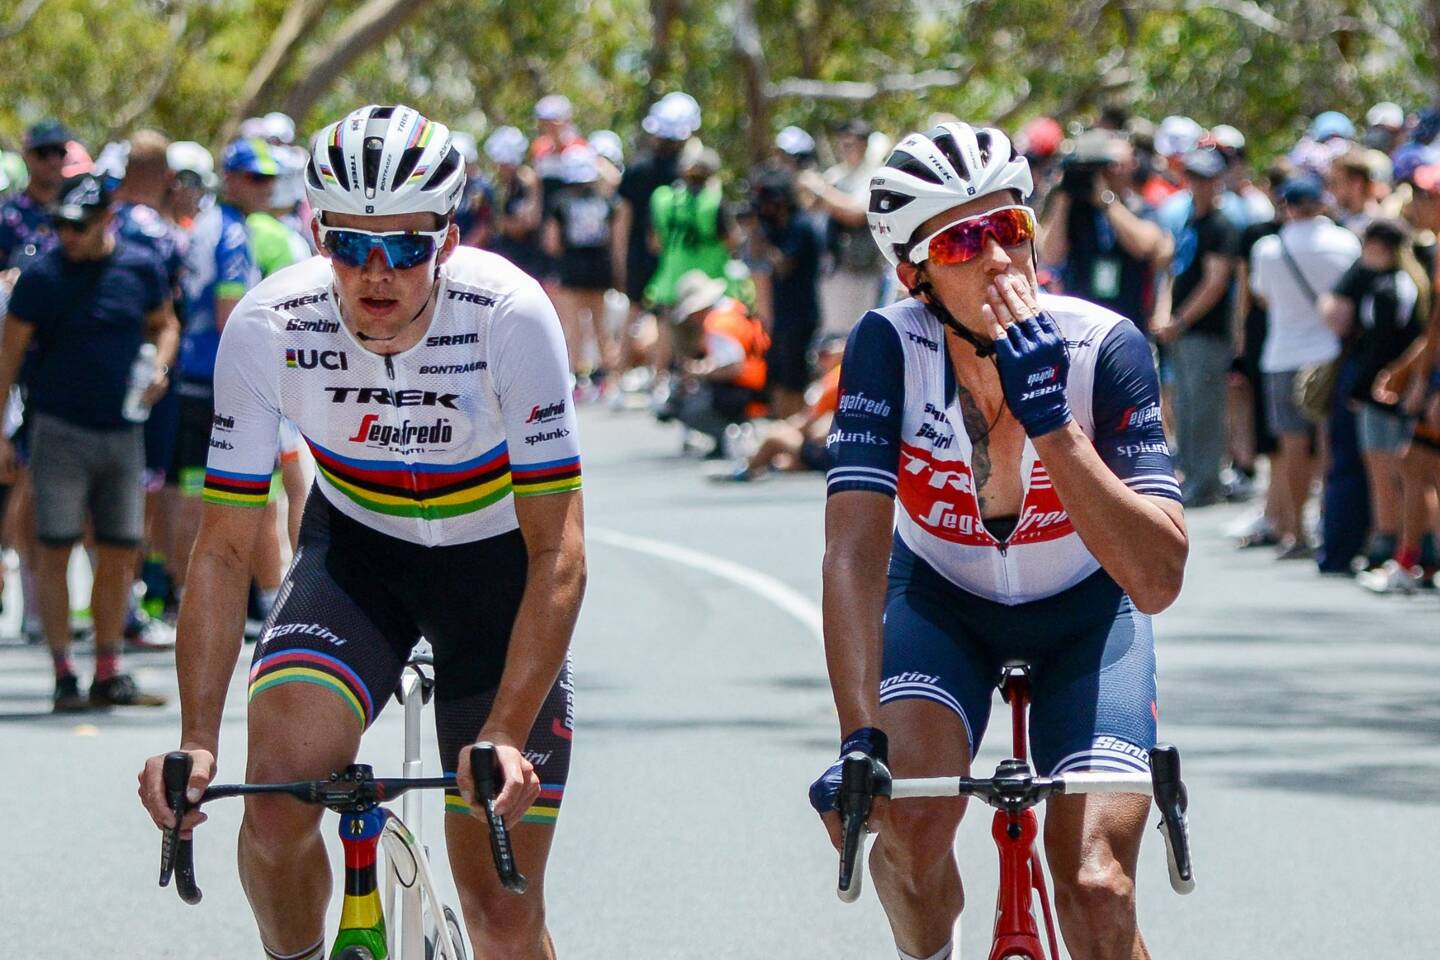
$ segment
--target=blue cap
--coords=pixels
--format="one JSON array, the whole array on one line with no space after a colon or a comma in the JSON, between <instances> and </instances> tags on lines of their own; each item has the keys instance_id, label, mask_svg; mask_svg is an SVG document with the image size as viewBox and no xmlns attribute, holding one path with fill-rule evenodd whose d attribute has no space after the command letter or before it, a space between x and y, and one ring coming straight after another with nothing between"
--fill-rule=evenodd
<instances>
[{"instance_id":1,"label":"blue cap","mask_svg":"<svg viewBox=\"0 0 1440 960\"><path fill-rule=\"evenodd\" d=\"M267 141L257 137L248 137L235 140L225 147L222 157L222 169L227 172L236 172L251 173L266 176L278 176L281 170L272 147Z\"/></svg>"},{"instance_id":2,"label":"blue cap","mask_svg":"<svg viewBox=\"0 0 1440 960\"><path fill-rule=\"evenodd\" d=\"M1316 116L1312 122L1309 132L1310 137L1321 142L1336 137L1347 139L1353 139L1357 131L1352 121L1343 114L1337 111L1327 111Z\"/></svg>"},{"instance_id":3,"label":"blue cap","mask_svg":"<svg viewBox=\"0 0 1440 960\"><path fill-rule=\"evenodd\" d=\"M1227 165L1225 159L1218 150L1211 148L1191 150L1183 155L1182 164L1185 171L1191 176L1206 179L1215 179L1223 174Z\"/></svg>"},{"instance_id":4,"label":"blue cap","mask_svg":"<svg viewBox=\"0 0 1440 960\"><path fill-rule=\"evenodd\" d=\"M1280 197L1288 204L1292 205L1319 201L1323 197L1324 189L1323 184L1319 177L1312 174L1301 174L1286 180L1280 188Z\"/></svg>"}]
</instances>

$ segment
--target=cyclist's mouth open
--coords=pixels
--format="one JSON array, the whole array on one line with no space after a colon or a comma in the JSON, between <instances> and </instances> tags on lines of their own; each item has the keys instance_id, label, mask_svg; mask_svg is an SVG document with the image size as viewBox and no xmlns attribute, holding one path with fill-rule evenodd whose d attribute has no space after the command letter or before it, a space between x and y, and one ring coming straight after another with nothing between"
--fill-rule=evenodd
<instances>
[{"instance_id":1,"label":"cyclist's mouth open","mask_svg":"<svg viewBox=\"0 0 1440 960\"><path fill-rule=\"evenodd\" d=\"M390 298L376 297L362 297L359 301L361 307L368 314L374 317L388 317L398 305L398 301Z\"/></svg>"}]
</instances>

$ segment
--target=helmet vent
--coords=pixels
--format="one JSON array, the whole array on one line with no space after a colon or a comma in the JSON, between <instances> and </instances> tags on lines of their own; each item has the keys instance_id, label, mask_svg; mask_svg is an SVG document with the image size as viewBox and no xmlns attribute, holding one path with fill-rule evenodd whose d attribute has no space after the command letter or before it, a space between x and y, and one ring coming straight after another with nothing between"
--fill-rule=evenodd
<instances>
[{"instance_id":1,"label":"helmet vent","mask_svg":"<svg viewBox=\"0 0 1440 960\"><path fill-rule=\"evenodd\" d=\"M381 137L367 137L363 143L362 156L362 172L364 189L368 196L373 196L377 188L380 163L384 142Z\"/></svg>"},{"instance_id":2,"label":"helmet vent","mask_svg":"<svg viewBox=\"0 0 1440 960\"><path fill-rule=\"evenodd\" d=\"M328 151L330 166L342 191L348 191L351 187L347 166L342 148L336 145L330 145Z\"/></svg>"},{"instance_id":3,"label":"helmet vent","mask_svg":"<svg viewBox=\"0 0 1440 960\"><path fill-rule=\"evenodd\" d=\"M422 148L413 147L404 151L396 167L391 181L392 185L402 184L410 177L424 152Z\"/></svg>"},{"instance_id":4,"label":"helmet vent","mask_svg":"<svg viewBox=\"0 0 1440 960\"><path fill-rule=\"evenodd\" d=\"M460 152L452 146L421 189L428 191L441 186L454 172L461 162Z\"/></svg>"},{"instance_id":5,"label":"helmet vent","mask_svg":"<svg viewBox=\"0 0 1440 960\"><path fill-rule=\"evenodd\" d=\"M914 197L893 191L883 190L872 190L870 195L869 212L874 213L891 213L905 206L913 201Z\"/></svg>"},{"instance_id":6,"label":"helmet vent","mask_svg":"<svg viewBox=\"0 0 1440 960\"><path fill-rule=\"evenodd\" d=\"M913 155L903 151L895 150L886 161L886 166L914 176L927 182L939 185L942 181L938 174L929 166Z\"/></svg>"},{"instance_id":7,"label":"helmet vent","mask_svg":"<svg viewBox=\"0 0 1440 960\"><path fill-rule=\"evenodd\" d=\"M962 156L953 136L949 132L945 131L934 137L932 142L963 181L970 181L973 177L968 165Z\"/></svg>"}]
</instances>

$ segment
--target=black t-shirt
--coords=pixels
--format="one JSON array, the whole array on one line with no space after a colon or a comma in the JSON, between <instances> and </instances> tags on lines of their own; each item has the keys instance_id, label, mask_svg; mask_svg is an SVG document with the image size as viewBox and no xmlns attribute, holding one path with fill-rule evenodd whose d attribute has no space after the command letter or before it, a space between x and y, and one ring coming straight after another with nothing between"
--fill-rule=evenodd
<instances>
[{"instance_id":1,"label":"black t-shirt","mask_svg":"<svg viewBox=\"0 0 1440 960\"><path fill-rule=\"evenodd\" d=\"M650 229L650 201L655 189L671 183L678 177L677 165L678 153L647 152L625 167L618 190L618 197L630 203L633 214L627 249L627 262L631 271L639 266L648 278L655 268L656 261L648 246L648 237Z\"/></svg>"},{"instance_id":2,"label":"black t-shirt","mask_svg":"<svg viewBox=\"0 0 1440 960\"><path fill-rule=\"evenodd\" d=\"M790 326L812 330L820 322L817 286L822 248L821 236L814 219L797 211L783 228L764 224L765 237L789 260L790 269L782 277L777 271L772 280L774 323L776 328Z\"/></svg>"},{"instance_id":3,"label":"black t-shirt","mask_svg":"<svg viewBox=\"0 0 1440 960\"><path fill-rule=\"evenodd\" d=\"M1146 329L1153 307L1153 271L1149 262L1132 256L1120 243L1106 213L1088 203L1071 204L1066 223L1068 254L1064 271L1064 284L1066 293L1106 307L1133 321L1142 331ZM1151 209L1137 198L1133 201L1115 200L1126 203L1131 212L1146 220L1154 218Z\"/></svg>"},{"instance_id":4,"label":"black t-shirt","mask_svg":"<svg viewBox=\"0 0 1440 960\"><path fill-rule=\"evenodd\" d=\"M1416 313L1418 291L1413 279L1402 270L1374 271L1356 261L1337 283L1333 293L1351 301L1354 306L1354 324L1346 345L1357 366L1357 379L1351 393L1352 399L1374 403L1371 393L1374 380L1381 370L1402 356L1422 329Z\"/></svg>"},{"instance_id":5,"label":"black t-shirt","mask_svg":"<svg viewBox=\"0 0 1440 960\"><path fill-rule=\"evenodd\" d=\"M1239 248L1239 235L1237 229L1217 208L1205 216L1197 218L1192 214L1177 239L1177 263L1183 264L1183 271L1175 276L1173 290L1173 308L1178 311L1200 285L1204 274L1204 263L1207 255L1236 256ZM1232 281L1225 293L1211 309L1189 327L1189 332L1222 338L1228 337L1234 285Z\"/></svg>"},{"instance_id":6,"label":"black t-shirt","mask_svg":"<svg viewBox=\"0 0 1440 960\"><path fill-rule=\"evenodd\" d=\"M9 304L9 313L34 326L34 360L28 376L30 408L85 428L107 430L130 426L121 414L132 365L147 334L146 316L169 299L170 290L164 266L151 250L117 239L115 250L102 260L76 263L65 259L58 248L40 258L19 277Z\"/></svg>"},{"instance_id":7,"label":"black t-shirt","mask_svg":"<svg viewBox=\"0 0 1440 960\"><path fill-rule=\"evenodd\" d=\"M563 248L556 262L562 286L603 291L612 284L610 248L615 201L594 191L569 188L556 197L551 215L558 225Z\"/></svg>"},{"instance_id":8,"label":"black t-shirt","mask_svg":"<svg viewBox=\"0 0 1440 960\"><path fill-rule=\"evenodd\" d=\"M1244 354L1248 362L1252 360L1255 365L1254 369L1258 371L1258 361L1267 331L1268 319L1265 306L1260 299L1252 296L1248 301L1248 307L1245 319L1246 342ZM1268 221L1249 225L1242 231L1239 246L1239 256L1242 262L1249 264L1254 246L1263 238L1278 233L1281 226L1279 221Z\"/></svg>"},{"instance_id":9,"label":"black t-shirt","mask_svg":"<svg viewBox=\"0 0 1440 960\"><path fill-rule=\"evenodd\" d=\"M540 250L538 231L533 231L523 239L515 239L504 234L497 226L490 247L492 251L506 258L532 276L539 276L543 262ZM529 190L517 176L508 184L501 184L498 188L500 210L506 216L514 216L519 207L528 199Z\"/></svg>"}]
</instances>

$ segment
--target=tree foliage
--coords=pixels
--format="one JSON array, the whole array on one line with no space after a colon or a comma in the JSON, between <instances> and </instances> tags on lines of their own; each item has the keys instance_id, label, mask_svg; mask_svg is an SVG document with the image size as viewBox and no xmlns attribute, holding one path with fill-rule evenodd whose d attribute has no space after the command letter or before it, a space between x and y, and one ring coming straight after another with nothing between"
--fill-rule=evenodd
<instances>
[{"instance_id":1,"label":"tree foliage","mask_svg":"<svg viewBox=\"0 0 1440 960\"><path fill-rule=\"evenodd\" d=\"M362 102L404 102L478 133L503 122L529 128L531 106L544 92L563 91L574 100L582 127L633 133L652 98L671 89L687 89L705 107L705 135L734 164L754 158L777 127L793 122L818 132L832 122L859 115L894 133L924 124L937 111L1014 126L1035 115L1085 116L1114 101L1153 118L1185 112L1205 123L1229 122L1245 130L1262 153L1288 146L1316 111L1335 108L1357 116L1379 98L1419 107L1437 96L1440 0L850 0L411 0L0 0L0 51L9 65L0 110L0 140L14 144L25 125L45 116L60 116L93 144L140 124L158 126L176 137L215 142L243 115L289 105L308 129ZM267 52L290 7L293 40Z\"/></svg>"}]
</instances>

